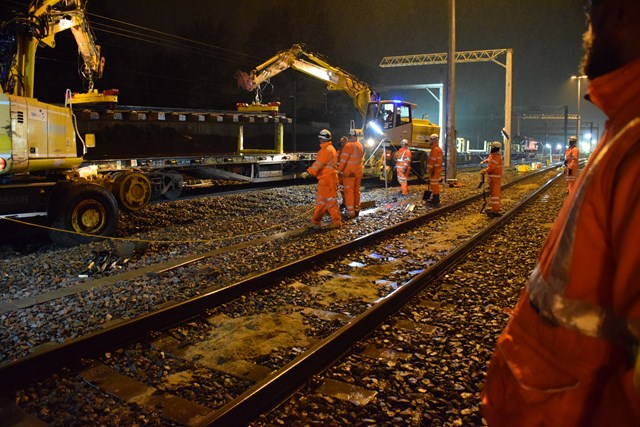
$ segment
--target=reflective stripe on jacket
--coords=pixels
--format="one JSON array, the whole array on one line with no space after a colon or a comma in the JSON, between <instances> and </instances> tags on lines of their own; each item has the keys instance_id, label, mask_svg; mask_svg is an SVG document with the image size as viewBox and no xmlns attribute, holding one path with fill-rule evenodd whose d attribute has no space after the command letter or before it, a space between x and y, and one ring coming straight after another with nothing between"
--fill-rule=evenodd
<instances>
[{"instance_id":1,"label":"reflective stripe on jacket","mask_svg":"<svg viewBox=\"0 0 640 427\"><path fill-rule=\"evenodd\" d=\"M396 169L408 170L410 167L412 158L412 154L410 150L405 147L401 147L398 151L396 162Z\"/></svg>"},{"instance_id":2,"label":"reflective stripe on jacket","mask_svg":"<svg viewBox=\"0 0 640 427\"><path fill-rule=\"evenodd\" d=\"M488 158L488 164L486 169L486 173L489 178L501 178L503 173L503 161L500 154L497 150L496 152L490 154Z\"/></svg>"}]
</instances>

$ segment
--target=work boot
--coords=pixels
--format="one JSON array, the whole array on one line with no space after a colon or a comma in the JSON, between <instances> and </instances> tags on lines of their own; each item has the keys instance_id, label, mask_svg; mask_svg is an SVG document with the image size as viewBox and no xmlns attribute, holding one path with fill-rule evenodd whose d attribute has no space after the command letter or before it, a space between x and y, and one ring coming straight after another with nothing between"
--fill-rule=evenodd
<instances>
[{"instance_id":1,"label":"work boot","mask_svg":"<svg viewBox=\"0 0 640 427\"><path fill-rule=\"evenodd\" d=\"M435 207L439 206L440 202L440 196L438 193L437 195L433 195L432 197L427 203L432 206Z\"/></svg>"},{"instance_id":2,"label":"work boot","mask_svg":"<svg viewBox=\"0 0 640 427\"><path fill-rule=\"evenodd\" d=\"M312 229L316 230L321 228L321 226L320 224L310 223L305 227L308 229Z\"/></svg>"},{"instance_id":3,"label":"work boot","mask_svg":"<svg viewBox=\"0 0 640 427\"><path fill-rule=\"evenodd\" d=\"M331 222L327 227L327 229L335 229L340 228L342 224L341 223L337 223Z\"/></svg>"},{"instance_id":4,"label":"work boot","mask_svg":"<svg viewBox=\"0 0 640 427\"><path fill-rule=\"evenodd\" d=\"M491 217L499 217L503 215L499 212L496 212L490 209L487 209L486 212L487 215Z\"/></svg>"}]
</instances>

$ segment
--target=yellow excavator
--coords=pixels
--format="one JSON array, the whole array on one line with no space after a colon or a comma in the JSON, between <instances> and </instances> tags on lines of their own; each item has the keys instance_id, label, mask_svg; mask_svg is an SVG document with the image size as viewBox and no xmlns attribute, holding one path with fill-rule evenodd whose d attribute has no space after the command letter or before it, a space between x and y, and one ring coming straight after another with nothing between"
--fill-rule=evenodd
<instances>
[{"instance_id":1,"label":"yellow excavator","mask_svg":"<svg viewBox=\"0 0 640 427\"><path fill-rule=\"evenodd\" d=\"M112 175L99 175L94 168L81 167L86 150L94 144L91 133L82 138L78 132L72 107L73 103L117 102L117 93L98 94L94 87L94 81L102 76L104 61L88 23L86 8L87 0L31 0L26 13L19 14L0 25L0 218L24 218L40 216L50 217L53 227L77 233L53 233L54 239L61 243L70 244L91 240L93 236L106 236L114 234L118 223L119 204L129 210L141 209L149 202L151 185L147 177L133 171ZM67 91L64 106L45 103L34 98L34 83L36 50L43 46L56 47L55 35L69 29L74 35L82 61L80 72L88 84L88 92L74 95Z\"/></svg>"},{"instance_id":2,"label":"yellow excavator","mask_svg":"<svg viewBox=\"0 0 640 427\"><path fill-rule=\"evenodd\" d=\"M380 100L378 94L371 86L345 71L331 65L317 54L305 51L303 45L295 44L290 48L278 53L249 72L238 71L235 76L239 87L255 93L254 106L262 105L261 89L263 84L270 83L270 79L289 68L302 72L326 83L328 90L337 90L346 92L353 100L355 108L363 115L363 128L355 130L368 148L368 158L365 165L378 173L394 169L390 165L393 161L392 151L399 148L401 139L407 139L414 154L413 168L416 173L423 176L427 174L427 167L429 136L434 133L440 134L440 127L426 119L414 118L413 114L416 104L400 100ZM381 168L385 163L387 168Z\"/></svg>"}]
</instances>

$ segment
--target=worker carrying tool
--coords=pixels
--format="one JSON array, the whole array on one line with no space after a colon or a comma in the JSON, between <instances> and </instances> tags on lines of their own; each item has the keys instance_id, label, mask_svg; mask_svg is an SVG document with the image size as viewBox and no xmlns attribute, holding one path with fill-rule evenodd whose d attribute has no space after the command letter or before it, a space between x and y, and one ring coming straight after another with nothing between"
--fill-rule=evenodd
<instances>
[{"instance_id":1,"label":"worker carrying tool","mask_svg":"<svg viewBox=\"0 0 640 427\"><path fill-rule=\"evenodd\" d=\"M408 143L407 139L401 139L401 147L396 153L396 164L395 166L397 174L397 179L400 185L401 189L401 193L404 197L408 195L408 176L411 169L412 154L408 147Z\"/></svg>"},{"instance_id":2,"label":"worker carrying tool","mask_svg":"<svg viewBox=\"0 0 640 427\"><path fill-rule=\"evenodd\" d=\"M360 211L360 189L363 172L363 166L364 148L361 142L356 139L356 130L352 129L349 133L349 138L342 148L340 154L338 166L338 170L341 177L343 188L343 200L347 213L347 218L352 219L358 216Z\"/></svg>"},{"instance_id":3,"label":"worker carrying tool","mask_svg":"<svg viewBox=\"0 0 640 427\"><path fill-rule=\"evenodd\" d=\"M332 144L332 136L330 131L326 129L322 129L318 135L320 147L313 164L302 175L303 179L311 175L317 177L318 181L315 210L312 216L309 228L320 229L323 215L328 212L331 217L331 224L327 227L331 229L341 227L341 217L337 199L338 176L337 169L337 154L335 149Z\"/></svg>"},{"instance_id":4,"label":"worker carrying tool","mask_svg":"<svg viewBox=\"0 0 640 427\"><path fill-rule=\"evenodd\" d=\"M498 140L490 143L490 154L487 160L487 167L480 172L482 174L486 174L489 179L488 182L490 197L489 202L490 208L485 212L491 216L499 216L501 206L500 202L501 186L501 181L503 170L503 162L502 157L500 154L501 144Z\"/></svg>"},{"instance_id":5,"label":"worker carrying tool","mask_svg":"<svg viewBox=\"0 0 640 427\"><path fill-rule=\"evenodd\" d=\"M640 236L640 194L637 189L640 170L640 4L638 0L585 1L587 29L583 36L585 54L581 71L589 80L588 98L607 116L604 132L552 225L534 268L506 327L498 338L482 392L482 413L490 427L575 426L596 426L637 427L640 423L640 252L637 247Z\"/></svg>"},{"instance_id":6,"label":"worker carrying tool","mask_svg":"<svg viewBox=\"0 0 640 427\"><path fill-rule=\"evenodd\" d=\"M576 180L578 172L579 165L578 164L579 154L579 150L576 145L577 141L576 135L569 138L569 145L565 153L565 158L564 162L565 170L565 174L567 185L567 194L571 194L573 190Z\"/></svg>"},{"instance_id":7,"label":"worker carrying tool","mask_svg":"<svg viewBox=\"0 0 640 427\"><path fill-rule=\"evenodd\" d=\"M430 147L430 152L427 165L429 180L429 186L433 196L426 202L433 206L438 206L440 202L440 194L441 190L439 181L442 171L443 158L442 149L439 145L439 135L435 134L432 134L429 139L431 144Z\"/></svg>"}]
</instances>

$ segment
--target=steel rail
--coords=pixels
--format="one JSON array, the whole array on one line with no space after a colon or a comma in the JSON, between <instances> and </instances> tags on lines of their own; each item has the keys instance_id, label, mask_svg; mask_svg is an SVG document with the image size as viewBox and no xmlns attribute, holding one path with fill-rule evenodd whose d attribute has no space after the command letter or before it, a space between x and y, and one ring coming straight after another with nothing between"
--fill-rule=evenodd
<instances>
[{"instance_id":1,"label":"steel rail","mask_svg":"<svg viewBox=\"0 0 640 427\"><path fill-rule=\"evenodd\" d=\"M371 333L378 326L408 303L412 298L421 292L433 281L460 261L468 253L485 240L531 202L550 187L563 174L558 174L502 216L493 221L488 227L477 233L463 244L435 263L429 268L407 282L370 309L356 317L346 325L310 348L300 356L249 389L241 395L204 419L197 426L241 426L255 419L260 415L276 407L303 386L309 377L326 369L351 349L357 341L361 340Z\"/></svg>"},{"instance_id":2,"label":"steel rail","mask_svg":"<svg viewBox=\"0 0 640 427\"><path fill-rule=\"evenodd\" d=\"M48 346L25 357L0 365L0 382L5 388L18 387L49 374L54 370L69 365L82 358L90 358L117 347L121 347L141 340L150 331L164 330L199 316L205 311L240 297L248 292L261 290L277 284L281 278L298 274L307 270L311 267L335 259L344 254L405 231L453 211L480 198L480 193L425 214L368 234L331 248L326 251L311 255L269 271L251 276L241 281L158 310L133 319L123 320L104 329L90 333L54 346ZM535 176L531 174L505 185L501 188L507 188ZM508 212L503 219L510 217Z\"/></svg>"}]
</instances>

